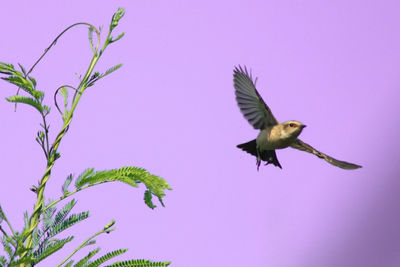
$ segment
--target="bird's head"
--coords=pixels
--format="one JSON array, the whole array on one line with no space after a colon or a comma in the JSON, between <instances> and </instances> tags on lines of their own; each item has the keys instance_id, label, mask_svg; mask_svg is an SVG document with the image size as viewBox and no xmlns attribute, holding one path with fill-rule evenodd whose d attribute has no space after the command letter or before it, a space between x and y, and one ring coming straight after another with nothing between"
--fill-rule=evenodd
<instances>
[{"instance_id":1,"label":"bird's head","mask_svg":"<svg viewBox=\"0 0 400 267\"><path fill-rule=\"evenodd\" d=\"M286 139L287 138L297 138L305 127L307 126L298 121L291 120L283 123L282 124L283 128L281 133L281 137Z\"/></svg>"}]
</instances>

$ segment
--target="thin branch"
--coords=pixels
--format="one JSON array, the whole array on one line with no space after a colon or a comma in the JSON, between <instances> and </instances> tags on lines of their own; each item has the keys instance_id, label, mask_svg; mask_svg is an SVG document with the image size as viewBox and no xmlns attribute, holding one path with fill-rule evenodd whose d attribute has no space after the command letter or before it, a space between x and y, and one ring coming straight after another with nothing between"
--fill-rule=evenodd
<instances>
[{"instance_id":1,"label":"thin branch","mask_svg":"<svg viewBox=\"0 0 400 267\"><path fill-rule=\"evenodd\" d=\"M80 191L96 185L102 184L110 182L114 182L112 181L103 181L101 182L88 185L85 186L75 190L76 191L68 192L64 195L59 198L59 199L52 202L47 206L43 208L43 213L48 209L54 206L58 203L70 196Z\"/></svg>"},{"instance_id":2,"label":"thin branch","mask_svg":"<svg viewBox=\"0 0 400 267\"><path fill-rule=\"evenodd\" d=\"M62 31L54 40L44 51L44 52L39 58L32 66L29 70L24 76L26 79L36 66L43 58L54 45L56 45L57 42L60 37L66 32L70 29L76 26L80 25L84 25L88 26L96 32L98 41L98 47L100 40L100 33L97 29L97 28L92 25L88 23L82 22L78 23L73 24ZM20 95L19 94L21 88L19 87L17 91L16 95ZM15 110L16 110L17 104L16 102L15 106Z\"/></svg>"},{"instance_id":3,"label":"thin branch","mask_svg":"<svg viewBox=\"0 0 400 267\"><path fill-rule=\"evenodd\" d=\"M40 57L33 65L29 70L26 75L27 76L31 73L36 66L47 53L57 42L60 37L66 32L70 29L78 25L84 25L88 26L94 30L95 30L99 38L100 33L94 26L88 23L82 22L79 23L77 23L73 24L60 33L49 46L50 47L46 48L44 52ZM98 41L99 43L99 40Z\"/></svg>"},{"instance_id":4,"label":"thin branch","mask_svg":"<svg viewBox=\"0 0 400 267\"><path fill-rule=\"evenodd\" d=\"M115 230L117 228L110 228L114 225L115 221L114 220L108 224L100 231L96 233L87 239L77 248L60 263L56 266L58 267L62 265L68 260L78 251L82 248L86 246L90 241L99 235L103 233L110 233L110 232Z\"/></svg>"},{"instance_id":5,"label":"thin branch","mask_svg":"<svg viewBox=\"0 0 400 267\"><path fill-rule=\"evenodd\" d=\"M15 235L16 237L15 232L13 229L13 228L7 218L4 212L2 212L3 218L6 222L14 237Z\"/></svg>"}]
</instances>

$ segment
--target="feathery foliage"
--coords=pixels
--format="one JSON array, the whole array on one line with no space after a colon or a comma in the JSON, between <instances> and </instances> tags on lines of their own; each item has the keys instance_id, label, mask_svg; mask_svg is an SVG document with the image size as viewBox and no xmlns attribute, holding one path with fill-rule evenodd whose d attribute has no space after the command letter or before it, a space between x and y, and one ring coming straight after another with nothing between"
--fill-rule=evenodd
<instances>
[{"instance_id":1,"label":"feathery foliage","mask_svg":"<svg viewBox=\"0 0 400 267\"><path fill-rule=\"evenodd\" d=\"M100 251L100 248L97 248L93 250L88 253L89 254L77 262L78 263L73 266L75 267L80 267L87 266L88 263L90 263L89 260Z\"/></svg>"},{"instance_id":2,"label":"feathery foliage","mask_svg":"<svg viewBox=\"0 0 400 267\"><path fill-rule=\"evenodd\" d=\"M68 175L62 187L62 194L58 199L45 201L44 193L47 183L51 177L53 167L60 156L58 149L61 142L69 130L76 108L87 88L91 87L99 80L121 68L123 64L118 64L108 69L103 73L94 70L96 64L107 47L123 37L125 33L120 33L115 39L112 35L113 31L118 25L125 13L124 9L119 8L112 17L107 36L101 48L100 45L100 33L101 29L87 23L77 23L70 26L60 33L28 71L19 63L19 71L11 64L0 62L0 74L5 75L1 79L18 87L16 94L5 99L10 103L29 105L38 111L42 118L41 129L37 131L36 141L42 149L46 160L46 169L38 184L30 188L36 195L36 201L32 213L24 212L24 226L21 232L15 231L0 206L0 239L6 256L0 256L0 266L33 266L62 249L73 240L75 236L59 237L66 230L89 217L89 211L70 214L77 202L73 199L60 208L57 208L61 201L80 191L92 186L114 181L119 181L137 188L141 182L146 187L144 199L145 204L153 209L156 207L152 201L153 196L157 197L164 207L162 199L165 195L165 190L171 189L165 180L158 176L149 173L145 169L131 166L108 170L96 171L92 168L86 170L78 176L71 190L71 185L74 179L74 175ZM43 104L45 93L37 89L37 81L30 75L35 67L65 32L74 27L83 25L87 26L89 42L92 52L92 58L89 66L84 76L79 76L79 81L77 86L62 85L54 92L54 105L61 114L63 124L54 140L50 140L49 133L50 126L47 120L47 116L51 111L50 106ZM126 252L126 249L114 250L92 261L90 260L99 252L100 248L92 250L75 264L76 267L98 266ZM76 252L96 243L95 239L98 235L111 232L115 230L113 221L88 238L68 255L58 266L72 266L76 260L72 259ZM112 266L166 266L170 263L141 260L115 262ZM63 103L60 108L57 102L57 95L62 95ZM19 94L22 89L24 95ZM3 225L9 228L4 230Z\"/></svg>"},{"instance_id":3,"label":"feathery foliage","mask_svg":"<svg viewBox=\"0 0 400 267\"><path fill-rule=\"evenodd\" d=\"M7 260L4 256L0 256L0 267L5 266L7 262Z\"/></svg>"},{"instance_id":4,"label":"feathery foliage","mask_svg":"<svg viewBox=\"0 0 400 267\"><path fill-rule=\"evenodd\" d=\"M21 103L29 105L33 107L37 110L42 114L44 109L39 101L30 97L27 97L19 95L15 95L7 98L5 99L9 102L17 103Z\"/></svg>"},{"instance_id":5,"label":"feathery foliage","mask_svg":"<svg viewBox=\"0 0 400 267\"><path fill-rule=\"evenodd\" d=\"M170 262L154 262L147 260L129 260L127 261L123 261L117 262L107 266L108 267L162 267L169 266L170 264Z\"/></svg>"},{"instance_id":6,"label":"feathery foliage","mask_svg":"<svg viewBox=\"0 0 400 267\"><path fill-rule=\"evenodd\" d=\"M33 252L34 259L34 263L36 264L51 255L59 250L67 243L71 241L72 241L73 237L68 237L64 239L57 239L49 241L44 245L37 250Z\"/></svg>"},{"instance_id":7,"label":"feathery foliage","mask_svg":"<svg viewBox=\"0 0 400 267\"><path fill-rule=\"evenodd\" d=\"M120 249L108 253L104 255L87 265L87 267L96 267L105 262L113 258L126 252L128 250L126 249Z\"/></svg>"},{"instance_id":8,"label":"feathery foliage","mask_svg":"<svg viewBox=\"0 0 400 267\"><path fill-rule=\"evenodd\" d=\"M127 184L134 187L138 187L139 184L142 183L146 186L147 190L145 192L145 202L149 207L153 209L156 207L152 201L152 195L156 196L159 200L162 205L164 206L162 199L165 195L164 189L171 190L171 189L167 182L159 176L153 175L148 172L143 168L131 167L121 167L123 168L116 169L99 171L95 172L93 168L86 169L83 173L79 175L75 182L75 186L77 191L87 187L113 181L119 181Z\"/></svg>"}]
</instances>

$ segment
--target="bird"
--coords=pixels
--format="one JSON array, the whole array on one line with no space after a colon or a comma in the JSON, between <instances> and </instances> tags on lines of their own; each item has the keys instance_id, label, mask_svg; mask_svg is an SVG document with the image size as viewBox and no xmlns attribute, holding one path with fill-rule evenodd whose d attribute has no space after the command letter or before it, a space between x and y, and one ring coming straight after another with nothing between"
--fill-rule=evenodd
<instances>
[{"instance_id":1,"label":"bird","mask_svg":"<svg viewBox=\"0 0 400 267\"><path fill-rule=\"evenodd\" d=\"M277 158L275 150L280 149L284 149L289 147L310 153L337 167L347 170L351 170L361 168L362 166L344 161L338 160L319 151L298 138L307 125L295 120L291 120L280 123L274 116L271 110L262 98L256 88L257 77L253 82L252 74L248 72L245 65L243 69L240 65L234 67L233 82L237 104L241 112L254 129L260 130L257 138L245 143L237 145L238 148L256 157L257 171L262 161L266 162L265 165L271 164L282 169L281 165Z\"/></svg>"}]
</instances>

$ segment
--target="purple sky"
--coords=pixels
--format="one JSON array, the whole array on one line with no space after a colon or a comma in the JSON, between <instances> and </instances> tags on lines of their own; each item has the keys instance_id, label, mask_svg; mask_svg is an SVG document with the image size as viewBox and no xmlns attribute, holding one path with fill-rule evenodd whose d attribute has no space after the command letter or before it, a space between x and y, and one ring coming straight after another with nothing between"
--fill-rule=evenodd
<instances>
[{"instance_id":1,"label":"purple sky","mask_svg":"<svg viewBox=\"0 0 400 267\"><path fill-rule=\"evenodd\" d=\"M104 253L112 249L130 248L121 259L142 258L172 261L172 266L183 267L219 266L234 267L252 266L307 267L400 266L400 169L399 142L394 140L399 137L400 57L400 1L316 1L214 0L192 1L33 1L5 1L1 6L0 62L21 63L28 69L60 31L71 24L82 21L107 27L114 11L121 5L127 12L116 31L127 34L122 40L108 48L96 68L102 71L122 61L124 67L87 90L78 108L68 134L60 147L61 159L57 162L46 192L48 198L58 198L61 193L60 188L68 173L78 174L89 166L101 170L130 165L143 167L167 180L173 188L165 198L166 208L148 209L143 202L143 188L137 189L118 183L99 186L75 195L78 202L74 212L90 210L91 218L71 229L76 239L40 266L52 266L66 256L89 235L99 230L112 219L117 219L117 231L96 240ZM34 140L40 119L29 107L19 106L18 111L3 99L15 93L15 88L1 81L0 86L0 164L2 171L0 182L0 203L15 227L22 228L24 210L31 212L35 197L28 189L39 180L45 169L43 153ZM304 141L337 158L363 165L361 170L346 171L332 166L312 155L290 149L276 152L284 169L263 165L257 173L254 158L236 148L237 144L252 140L257 134L241 115L234 98L232 71L236 64L247 65L258 78L257 88L279 121L297 119L308 126L300 136ZM90 54L86 28L81 27L66 34L33 72L40 89L46 91L46 103L51 103L54 90L62 84L77 84L75 73L83 73L89 64ZM60 126L60 118L54 107L50 117L52 139Z\"/></svg>"}]
</instances>

